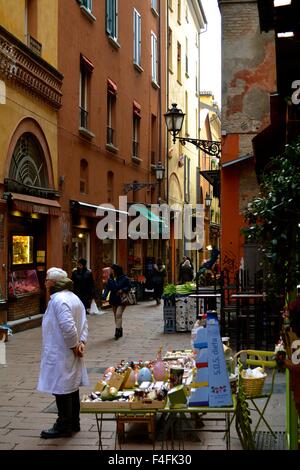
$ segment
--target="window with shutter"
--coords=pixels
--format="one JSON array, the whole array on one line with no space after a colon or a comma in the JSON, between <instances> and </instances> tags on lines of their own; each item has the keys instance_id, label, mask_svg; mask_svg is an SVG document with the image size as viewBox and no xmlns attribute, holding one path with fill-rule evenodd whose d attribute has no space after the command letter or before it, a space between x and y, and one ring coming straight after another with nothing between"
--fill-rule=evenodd
<instances>
[{"instance_id":1,"label":"window with shutter","mask_svg":"<svg viewBox=\"0 0 300 470\"><path fill-rule=\"evenodd\" d=\"M140 66L141 66L141 16L138 11L134 9L133 16L134 14L134 20L133 18L134 24L134 63Z\"/></svg>"},{"instance_id":2,"label":"window with shutter","mask_svg":"<svg viewBox=\"0 0 300 470\"><path fill-rule=\"evenodd\" d=\"M106 31L110 37L116 41L118 38L118 0L106 0Z\"/></svg>"}]
</instances>

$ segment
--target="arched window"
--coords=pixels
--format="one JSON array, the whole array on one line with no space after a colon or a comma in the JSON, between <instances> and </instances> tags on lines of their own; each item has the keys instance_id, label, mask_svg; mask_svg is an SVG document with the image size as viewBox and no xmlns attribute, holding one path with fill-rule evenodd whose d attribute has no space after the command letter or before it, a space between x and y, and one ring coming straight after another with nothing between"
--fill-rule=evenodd
<instances>
[{"instance_id":1,"label":"arched window","mask_svg":"<svg viewBox=\"0 0 300 470\"><path fill-rule=\"evenodd\" d=\"M80 193L88 193L88 164L87 160L83 159L81 159L80 164Z\"/></svg>"},{"instance_id":2,"label":"arched window","mask_svg":"<svg viewBox=\"0 0 300 470\"><path fill-rule=\"evenodd\" d=\"M107 174L107 202L112 203L114 199L114 174L112 171L108 171Z\"/></svg>"},{"instance_id":3,"label":"arched window","mask_svg":"<svg viewBox=\"0 0 300 470\"><path fill-rule=\"evenodd\" d=\"M46 163L43 151L40 144L34 135L26 131L18 140L13 153L9 171L9 178L26 185L42 188L49 188L48 176Z\"/></svg>"}]
</instances>

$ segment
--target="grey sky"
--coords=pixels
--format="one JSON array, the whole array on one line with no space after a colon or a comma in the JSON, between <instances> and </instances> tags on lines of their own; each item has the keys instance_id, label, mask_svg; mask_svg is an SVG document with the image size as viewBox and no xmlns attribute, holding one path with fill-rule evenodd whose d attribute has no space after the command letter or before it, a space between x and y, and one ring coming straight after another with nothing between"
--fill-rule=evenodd
<instances>
[{"instance_id":1,"label":"grey sky","mask_svg":"<svg viewBox=\"0 0 300 470\"><path fill-rule=\"evenodd\" d=\"M201 91L212 91L217 102L221 107L221 19L217 0L201 0L207 20L207 31L201 34L200 41L200 52L201 56L200 69L200 87Z\"/></svg>"}]
</instances>

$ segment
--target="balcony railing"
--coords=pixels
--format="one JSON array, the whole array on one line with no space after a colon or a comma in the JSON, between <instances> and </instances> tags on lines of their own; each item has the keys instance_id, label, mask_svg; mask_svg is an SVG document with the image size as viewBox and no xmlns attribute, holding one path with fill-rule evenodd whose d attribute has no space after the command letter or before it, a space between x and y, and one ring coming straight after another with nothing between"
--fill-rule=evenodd
<instances>
[{"instance_id":1,"label":"balcony railing","mask_svg":"<svg viewBox=\"0 0 300 470\"><path fill-rule=\"evenodd\" d=\"M135 141L133 141L132 144L132 156L138 158L139 158L139 143Z\"/></svg>"},{"instance_id":2,"label":"balcony railing","mask_svg":"<svg viewBox=\"0 0 300 470\"><path fill-rule=\"evenodd\" d=\"M114 145L114 129L110 127L107 127L107 144L112 145Z\"/></svg>"},{"instance_id":3,"label":"balcony railing","mask_svg":"<svg viewBox=\"0 0 300 470\"><path fill-rule=\"evenodd\" d=\"M88 111L85 109L81 107L79 107L80 115L80 127L85 128L83 129L88 129Z\"/></svg>"},{"instance_id":4,"label":"balcony railing","mask_svg":"<svg viewBox=\"0 0 300 470\"><path fill-rule=\"evenodd\" d=\"M61 73L46 61L31 50L31 48L17 38L0 25L0 80L3 75L5 80L9 80L14 86L22 87L25 91L42 99L50 106L56 109L61 108L62 88L62 83L63 77Z\"/></svg>"}]
</instances>

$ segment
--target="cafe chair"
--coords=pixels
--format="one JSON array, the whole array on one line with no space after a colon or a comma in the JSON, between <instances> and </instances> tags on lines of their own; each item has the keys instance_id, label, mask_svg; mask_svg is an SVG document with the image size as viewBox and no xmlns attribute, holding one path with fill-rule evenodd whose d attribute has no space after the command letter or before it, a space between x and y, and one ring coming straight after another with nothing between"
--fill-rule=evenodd
<instances>
[{"instance_id":1,"label":"cafe chair","mask_svg":"<svg viewBox=\"0 0 300 470\"><path fill-rule=\"evenodd\" d=\"M263 351L247 349L248 350L242 350L235 354L234 359L236 365L239 360L243 364L244 368L253 367L262 367L266 372L270 371L271 375L270 391L266 391L264 385L264 379L242 379L245 396L246 400L249 401L254 408L249 408L253 411L257 411L259 417L258 421L253 431L253 435L255 435L262 420L263 421L274 438L276 439L276 436L274 432L271 428L265 417L266 409L273 393L275 376L277 368L277 365L275 360L273 351ZM257 404L257 400L260 400L265 399L264 403L261 407ZM241 380L241 374L239 371L239 380Z\"/></svg>"}]
</instances>

